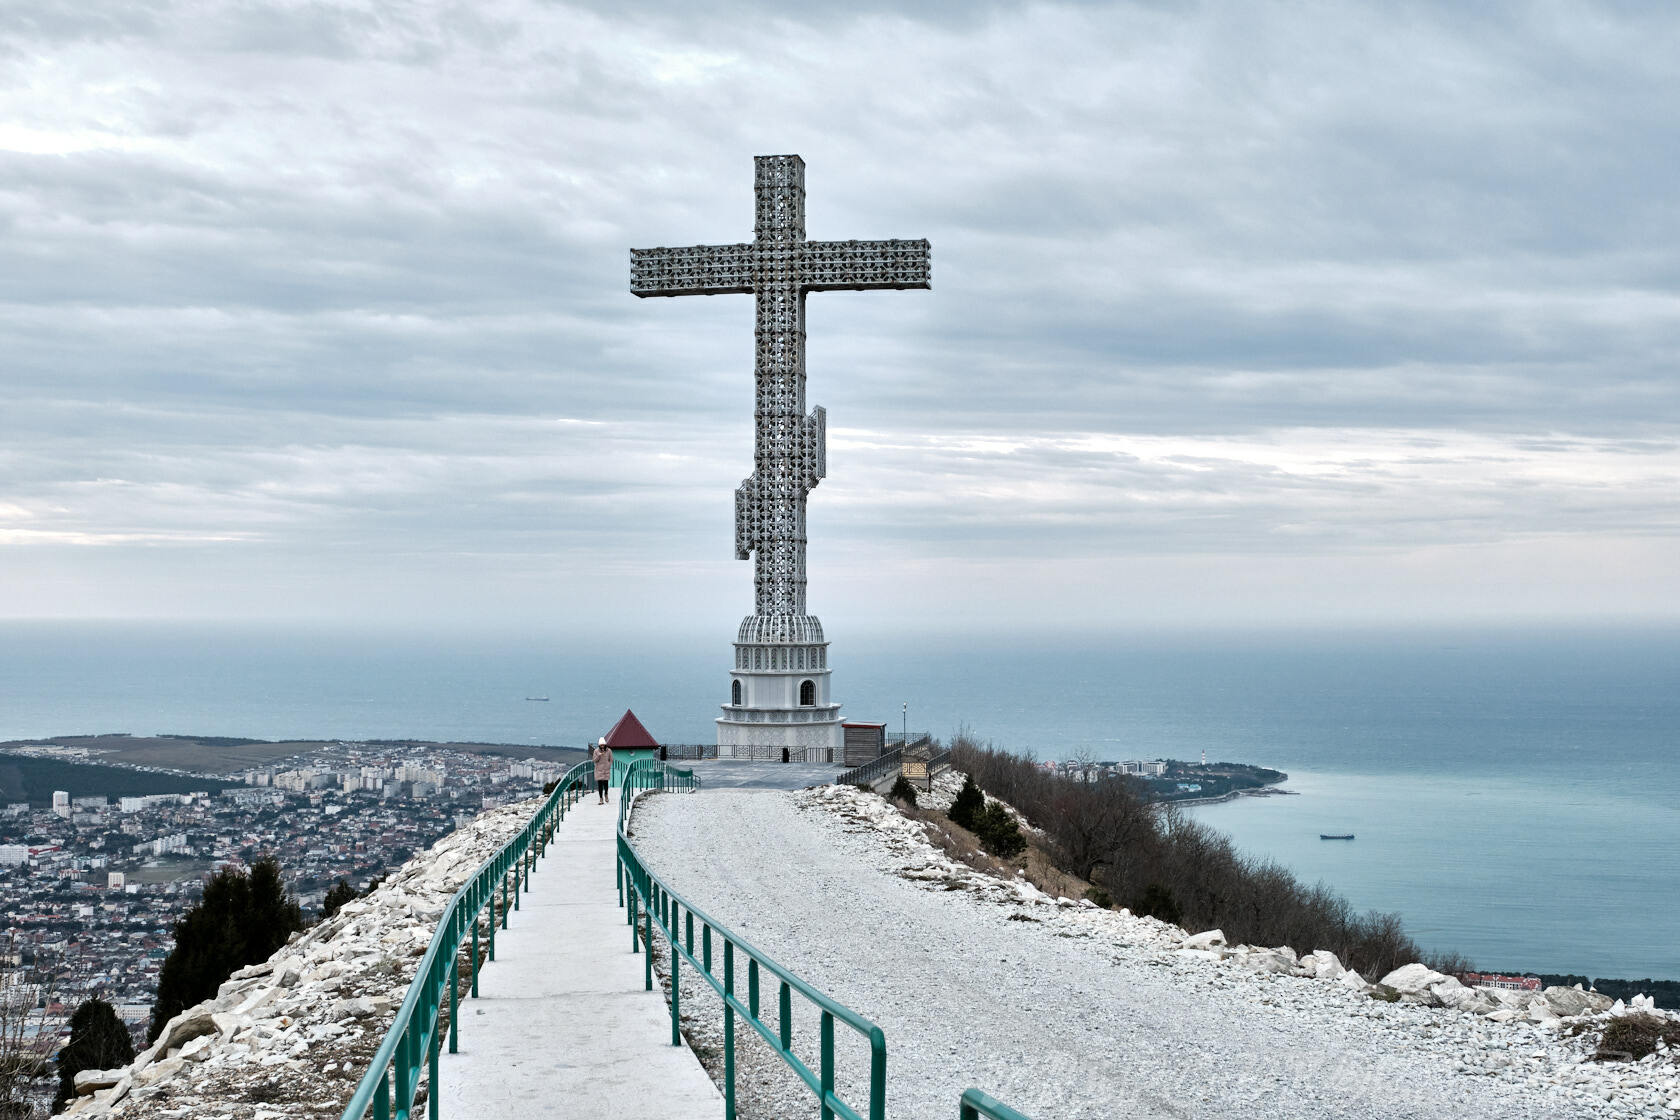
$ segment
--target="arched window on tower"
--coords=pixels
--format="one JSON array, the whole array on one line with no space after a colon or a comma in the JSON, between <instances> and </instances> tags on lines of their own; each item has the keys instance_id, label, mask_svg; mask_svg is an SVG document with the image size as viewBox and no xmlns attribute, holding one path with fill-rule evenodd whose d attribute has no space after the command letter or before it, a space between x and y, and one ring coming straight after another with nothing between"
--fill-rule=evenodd
<instances>
[{"instance_id":1,"label":"arched window on tower","mask_svg":"<svg viewBox=\"0 0 1680 1120\"><path fill-rule=\"evenodd\" d=\"M741 682L738 679L732 682L731 696L732 694L732 705L737 706L741 706L743 702L743 691Z\"/></svg>"},{"instance_id":2,"label":"arched window on tower","mask_svg":"<svg viewBox=\"0 0 1680 1120\"><path fill-rule=\"evenodd\" d=\"M809 706L815 704L815 688L814 681L808 679L803 681L800 686L799 701L800 705Z\"/></svg>"}]
</instances>

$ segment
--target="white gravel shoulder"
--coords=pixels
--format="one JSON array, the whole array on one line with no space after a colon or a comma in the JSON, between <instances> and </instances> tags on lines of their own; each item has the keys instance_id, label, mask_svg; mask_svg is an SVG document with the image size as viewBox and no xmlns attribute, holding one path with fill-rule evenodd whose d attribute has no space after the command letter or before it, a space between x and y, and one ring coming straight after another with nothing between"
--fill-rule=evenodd
<instances>
[{"instance_id":1,"label":"white gravel shoulder","mask_svg":"<svg viewBox=\"0 0 1680 1120\"><path fill-rule=\"evenodd\" d=\"M879 797L845 786L794 793L717 791L645 798L635 809L632 838L654 871L680 893L804 979L883 1028L887 1039L891 1118L949 1120L962 1090L975 1085L1039 1120L1130 1117L1486 1119L1680 1116L1680 1086L1673 1054L1636 1066L1593 1063L1553 1025L1491 1021L1461 1011L1371 1000L1364 990L1333 982L1252 970L1181 949L1183 932L1160 922L1050 898L1025 883L1000 880L952 863L926 842L922 824L905 818ZM812 1096L765 1047L745 1046L741 1059L741 1116L748 1118L816 1114ZM719 1003L687 971L683 986L686 1029L703 1059L721 1038ZM861 1106L867 1084L862 1047L845 1038L839 1072L842 1097ZM798 1049L809 1054L810 1014L796 1010ZM765 983L765 1019L773 1022L774 988Z\"/></svg>"}]
</instances>

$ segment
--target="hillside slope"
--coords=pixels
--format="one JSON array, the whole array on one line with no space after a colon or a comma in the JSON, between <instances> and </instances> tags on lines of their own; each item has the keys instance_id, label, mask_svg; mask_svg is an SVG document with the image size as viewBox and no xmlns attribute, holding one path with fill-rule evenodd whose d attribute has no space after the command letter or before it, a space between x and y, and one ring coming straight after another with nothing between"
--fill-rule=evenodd
<instances>
[{"instance_id":1,"label":"hillside slope","mask_svg":"<svg viewBox=\"0 0 1680 1120\"><path fill-rule=\"evenodd\" d=\"M1527 1022L1500 1023L1444 1008L1374 1001L1361 987L1247 968L1181 950L1183 932L1167 925L1047 897L1029 885L953 868L917 838L920 828L873 795L834 787L797 794L720 792L650 798L636 808L635 839L654 868L678 890L803 977L884 1028L888 1041L892 1116L947 1118L961 1089L975 1084L1041 1120L1110 1117L1500 1117L1529 1118L1672 1116L1667 1101L1680 1095L1671 1059L1664 1067L1588 1064L1559 1030ZM770 1062L744 1058L743 1117L779 1116L803 1109L810 1097ZM715 1002L685 984L685 1010L699 1051L715 1026ZM860 1084L862 1048L842 1052L841 1086Z\"/></svg>"}]
</instances>

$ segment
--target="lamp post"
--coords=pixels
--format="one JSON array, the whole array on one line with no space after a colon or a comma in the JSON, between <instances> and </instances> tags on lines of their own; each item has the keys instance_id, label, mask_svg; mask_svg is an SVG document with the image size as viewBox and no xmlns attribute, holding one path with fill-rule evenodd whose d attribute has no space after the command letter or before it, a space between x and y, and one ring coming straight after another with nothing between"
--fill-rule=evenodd
<instances>
[{"instance_id":1,"label":"lamp post","mask_svg":"<svg viewBox=\"0 0 1680 1120\"><path fill-rule=\"evenodd\" d=\"M901 741L901 750L907 750L909 745L907 735L907 702L904 702L902 706Z\"/></svg>"}]
</instances>

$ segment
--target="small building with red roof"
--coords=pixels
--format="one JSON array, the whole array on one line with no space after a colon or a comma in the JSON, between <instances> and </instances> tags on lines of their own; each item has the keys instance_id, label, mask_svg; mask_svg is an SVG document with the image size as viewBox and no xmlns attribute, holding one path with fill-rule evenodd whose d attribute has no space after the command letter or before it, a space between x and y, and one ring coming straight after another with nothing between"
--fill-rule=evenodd
<instances>
[{"instance_id":1,"label":"small building with red roof","mask_svg":"<svg viewBox=\"0 0 1680 1120\"><path fill-rule=\"evenodd\" d=\"M614 752L615 762L627 764L640 758L657 757L660 745L631 710L627 710L604 737L605 744Z\"/></svg>"}]
</instances>

